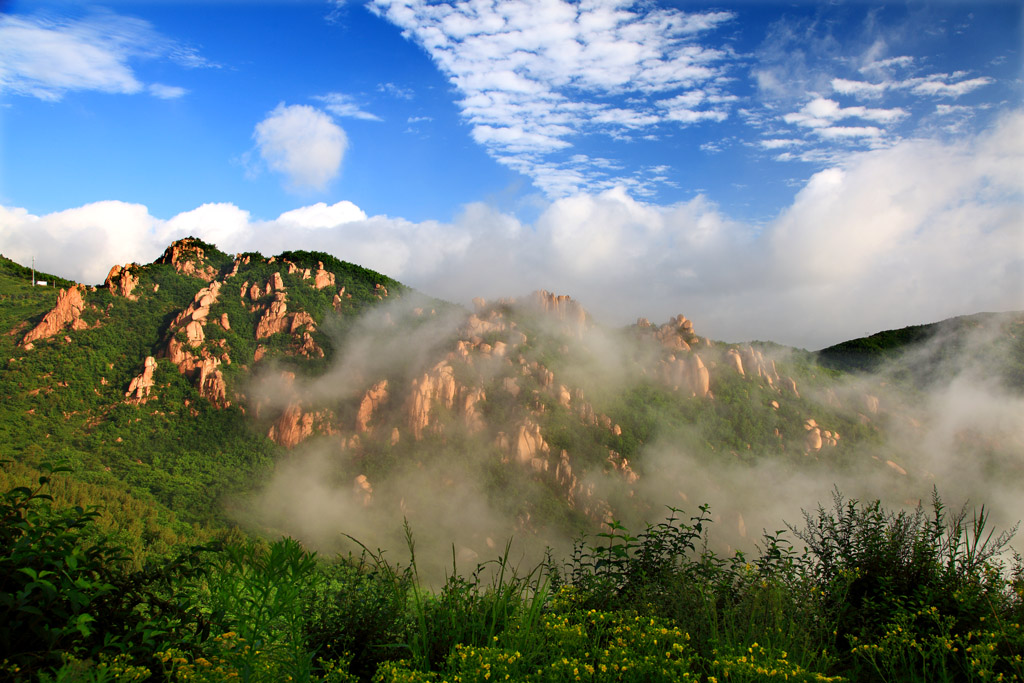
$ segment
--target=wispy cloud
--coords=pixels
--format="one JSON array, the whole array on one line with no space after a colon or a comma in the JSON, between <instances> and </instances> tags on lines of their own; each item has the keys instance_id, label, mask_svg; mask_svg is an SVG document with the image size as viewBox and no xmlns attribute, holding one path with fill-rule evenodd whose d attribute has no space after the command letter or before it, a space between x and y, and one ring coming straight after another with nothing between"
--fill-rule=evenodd
<instances>
[{"instance_id":1,"label":"wispy cloud","mask_svg":"<svg viewBox=\"0 0 1024 683\"><path fill-rule=\"evenodd\" d=\"M891 80L876 82L857 81L840 78L833 79L831 83L833 90L837 93L861 98L878 99L888 91L905 90L917 95L939 97L958 98L982 87L994 83L994 79L987 77L964 78L962 74L940 74L911 78L897 81Z\"/></svg>"},{"instance_id":2,"label":"wispy cloud","mask_svg":"<svg viewBox=\"0 0 1024 683\"><path fill-rule=\"evenodd\" d=\"M136 74L131 61L139 59L165 58L187 67L212 66L193 49L179 45L157 33L147 21L108 13L102 13L79 19L53 19L45 16L0 15L0 90L50 101L60 100L68 91L95 91L120 94L134 94L148 91L156 97L167 99L183 96L187 91L180 87L155 83L147 86Z\"/></svg>"},{"instance_id":3,"label":"wispy cloud","mask_svg":"<svg viewBox=\"0 0 1024 683\"><path fill-rule=\"evenodd\" d=\"M404 34L424 47L463 96L458 104L472 127L472 137L498 161L532 178L548 195L561 196L599 179L583 167L552 155L574 146L579 135L604 134L620 139L662 124L685 125L726 119L729 99L721 95L719 81L732 59L728 51L699 44L697 37L733 20L734 13L719 11L687 13L672 9L631 9L618 2L601 1L576 4L563 1L515 0L498 3L468 2L440 5L420 0L374 0L370 7L404 30ZM672 98L689 93L700 93L684 102L672 102Z\"/></svg>"},{"instance_id":4,"label":"wispy cloud","mask_svg":"<svg viewBox=\"0 0 1024 683\"><path fill-rule=\"evenodd\" d=\"M323 103L325 109L340 118L354 118L364 120L381 121L381 118L372 113L362 110L353 97L342 93L333 92L325 95L315 96L313 99Z\"/></svg>"},{"instance_id":5,"label":"wispy cloud","mask_svg":"<svg viewBox=\"0 0 1024 683\"><path fill-rule=\"evenodd\" d=\"M149 93L158 98L163 99L174 99L179 98L188 93L187 89L177 86L170 86L158 83L153 83L148 86Z\"/></svg>"}]
</instances>

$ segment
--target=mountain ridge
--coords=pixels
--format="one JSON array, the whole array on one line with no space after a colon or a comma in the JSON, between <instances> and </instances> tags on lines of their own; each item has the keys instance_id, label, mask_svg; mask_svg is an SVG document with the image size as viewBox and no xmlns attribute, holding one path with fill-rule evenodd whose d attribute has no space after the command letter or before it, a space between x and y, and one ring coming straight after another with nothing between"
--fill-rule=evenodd
<instances>
[{"instance_id":1,"label":"mountain ridge","mask_svg":"<svg viewBox=\"0 0 1024 683\"><path fill-rule=\"evenodd\" d=\"M126 486L131 493L177 514L181 522L220 525L234 521L260 533L291 533L320 548L337 549L340 527L372 538L399 515L434 520L469 558L506 536L527 534L551 543L614 517L641 520L655 516L659 507L725 493L724 479L768 466L797 475L865 472L896 493L904 480L927 485L934 468L902 447L873 454L897 427L920 441L921 419L886 382L863 382L803 350L717 342L696 334L693 322L680 315L658 326L642 319L624 328L602 328L572 298L541 291L517 299L475 300L473 312L420 294L383 275L317 252L290 251L269 258L254 253L231 256L191 237L174 243L152 265L113 265L103 285L65 287L50 310L42 310L40 291L17 292L35 302L35 315L3 318L8 371L2 389L9 455L31 467L49 457L68 458L86 483ZM723 511L737 543L747 535L752 513L727 505ZM965 450L1000 463L1019 446L981 443ZM457 519L467 508L475 511L470 523Z\"/></svg>"}]
</instances>

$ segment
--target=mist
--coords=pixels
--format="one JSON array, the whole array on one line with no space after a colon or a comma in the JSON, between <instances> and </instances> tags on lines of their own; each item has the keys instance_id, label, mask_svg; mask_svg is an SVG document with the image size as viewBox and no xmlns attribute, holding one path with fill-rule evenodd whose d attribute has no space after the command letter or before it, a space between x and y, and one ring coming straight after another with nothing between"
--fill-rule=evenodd
<instances>
[{"instance_id":1,"label":"mist","mask_svg":"<svg viewBox=\"0 0 1024 683\"><path fill-rule=\"evenodd\" d=\"M599 531L603 522L618 518L635 534L679 507L685 520L708 503L714 520L706 540L713 551L755 553L762 534L802 525L803 512L831 506L833 494L898 508L929 507L934 489L950 511L986 509L994 529L1007 530L1024 517L1024 423L1024 395L1005 381L1023 328L1020 314L996 317L968 332L942 331L922 346L867 373L837 375L809 361L809 353L773 346L763 352L764 367L799 375L799 398L748 373L740 381L726 360L727 345L694 335L691 351L670 351L641 329L599 325L574 302L552 298L560 308L539 308L543 295L488 303L474 312L414 296L383 304L350 323L334 326L336 354L329 370L319 377L289 378L273 366L259 375L247 392L266 424L296 405L323 427L282 456L266 486L237 509L240 522L270 534L286 533L327 555L380 549L394 562L410 561L403 522L411 528L421 578L437 583L454 570L466 572L499 555L511 538L513 560L528 568L540 561L549 547L556 558L567 558L578 535ZM679 404L710 411L740 394L716 395L716 389L749 391L752 409L764 411L767 398L782 406L772 412L807 430L806 419L836 439L837 446L801 450L795 437L772 449L750 444L743 452L709 446L697 423L682 423L670 413L650 430L652 437L627 459L611 449L614 416L630 417L621 399L639 383L655 381L662 359L699 355L711 374L708 398L678 393ZM552 443L570 443L566 457Z\"/></svg>"}]
</instances>

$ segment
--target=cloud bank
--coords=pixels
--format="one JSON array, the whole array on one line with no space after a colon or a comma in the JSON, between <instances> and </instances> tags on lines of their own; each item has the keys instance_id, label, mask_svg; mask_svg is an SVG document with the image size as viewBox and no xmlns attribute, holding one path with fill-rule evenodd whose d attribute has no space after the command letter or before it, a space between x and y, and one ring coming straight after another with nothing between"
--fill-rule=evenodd
<instances>
[{"instance_id":1,"label":"cloud bank","mask_svg":"<svg viewBox=\"0 0 1024 683\"><path fill-rule=\"evenodd\" d=\"M369 216L349 201L300 207L271 220L259 220L233 204L207 204L164 221L151 215L145 206L108 200L39 217L18 208L0 208L0 246L5 256L26 263L35 255L38 268L90 282L100 282L113 263L153 261L170 241L192 233L228 251L258 250L269 255L287 249L316 249L382 272L432 295L467 304L475 295L489 298L521 294L539 288L572 295L603 322L627 323L639 316L661 321L679 312L694 320L701 334L724 340L769 339L812 349L885 329L986 310L1024 309L1024 141L1024 111L1005 115L991 131L954 143L908 139L890 147L852 155L845 164L816 173L776 218L761 226L733 220L705 196L668 207L639 201L622 188L554 200L531 225L482 203L470 204L451 222L415 222L384 216ZM281 120L309 116L307 111L281 108ZM279 162L289 169L287 154Z\"/></svg>"}]
</instances>

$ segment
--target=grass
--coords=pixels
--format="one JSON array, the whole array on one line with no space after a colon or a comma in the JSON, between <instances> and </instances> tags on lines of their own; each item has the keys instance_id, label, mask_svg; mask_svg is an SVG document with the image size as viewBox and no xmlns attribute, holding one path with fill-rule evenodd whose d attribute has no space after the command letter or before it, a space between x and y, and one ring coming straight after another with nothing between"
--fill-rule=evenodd
<instances>
[{"instance_id":1,"label":"grass","mask_svg":"<svg viewBox=\"0 0 1024 683\"><path fill-rule=\"evenodd\" d=\"M84 532L96 516L91 510L55 507L46 491L62 468L50 468L34 487L17 487L3 495L0 567L0 676L13 681L486 681L963 681L1022 680L1024 588L1019 560L1009 568L999 560L1010 534L990 534L984 514L949 513L936 495L930 511L887 511L875 502L846 501L837 493L832 507L807 514L804 526L765 537L756 556L719 556L706 549L711 513L705 506L689 518L679 509L635 535L616 522L592 541L581 538L572 557L560 562L551 557L526 572L510 564L510 548L466 576L454 570L437 593L419 585L413 536L407 524L408 564L393 563L366 547L361 555L326 561L288 538L272 543L235 539L187 550L136 569L114 542ZM805 539L807 550L797 552L788 535Z\"/></svg>"}]
</instances>

